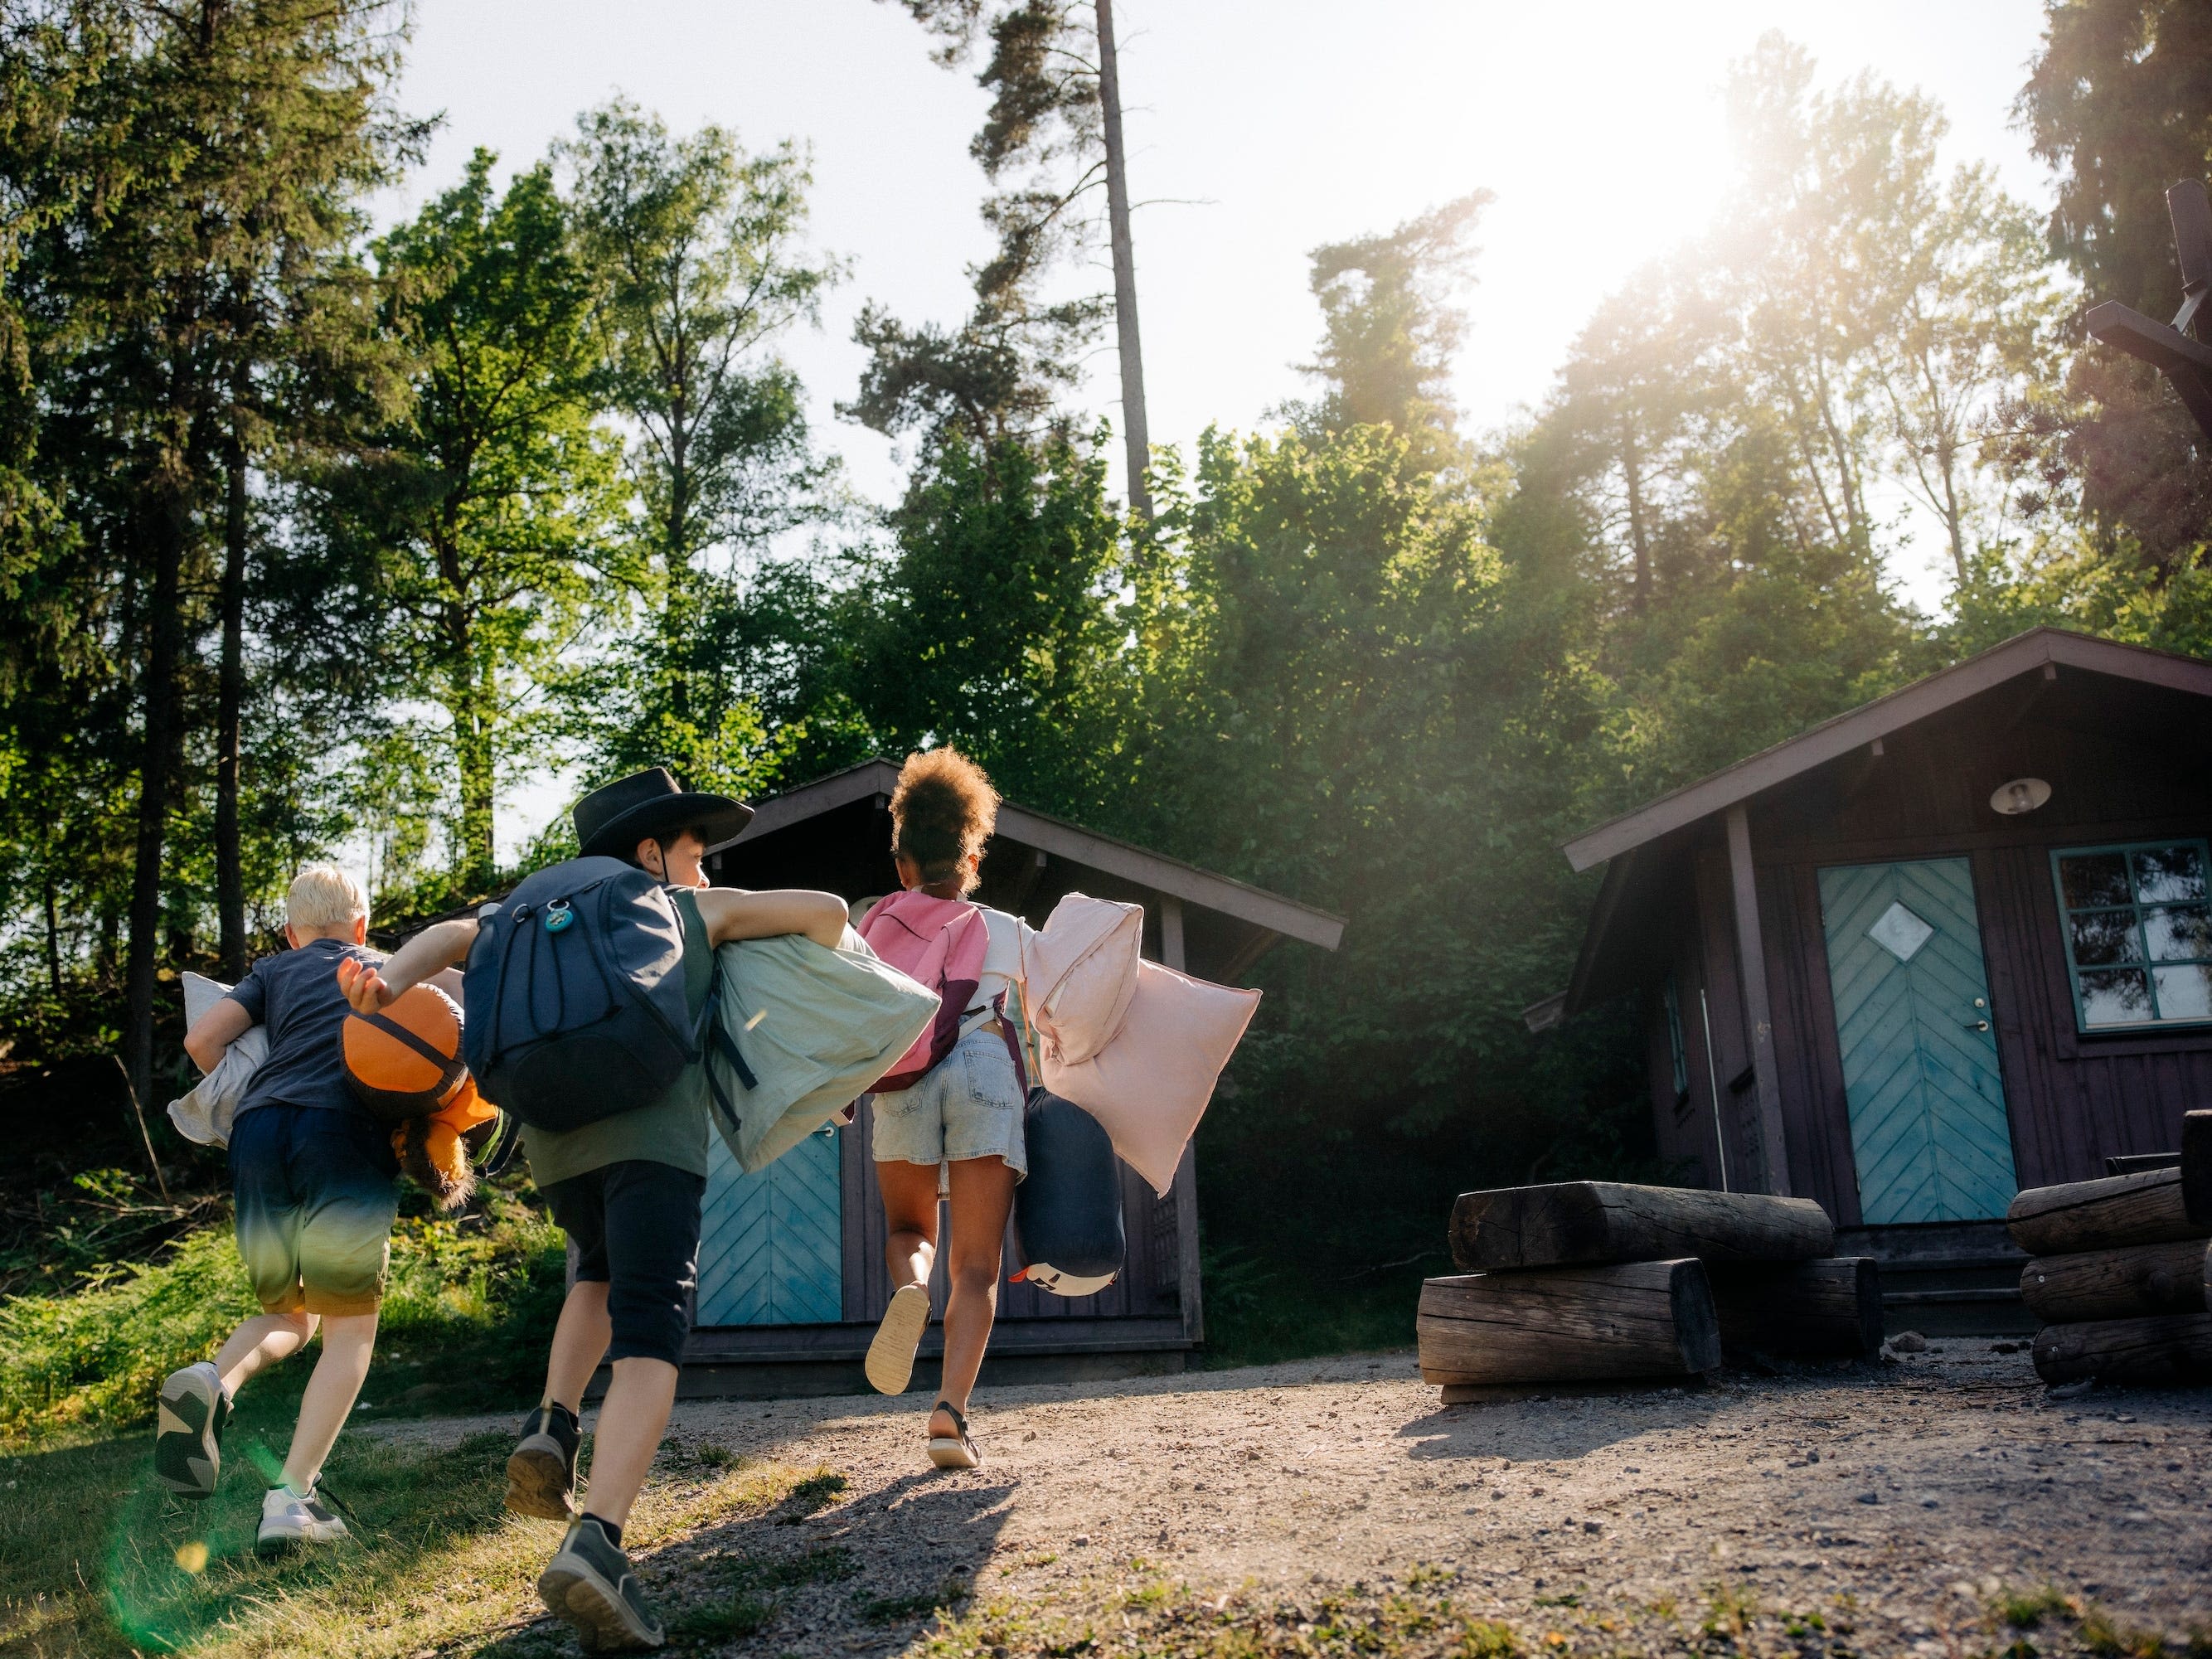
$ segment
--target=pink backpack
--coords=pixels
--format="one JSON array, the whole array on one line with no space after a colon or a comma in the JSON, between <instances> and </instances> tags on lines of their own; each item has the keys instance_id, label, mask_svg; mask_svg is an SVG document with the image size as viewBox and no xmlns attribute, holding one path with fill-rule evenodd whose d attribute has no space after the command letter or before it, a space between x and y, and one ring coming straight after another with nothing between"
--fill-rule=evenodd
<instances>
[{"instance_id":1,"label":"pink backpack","mask_svg":"<svg viewBox=\"0 0 2212 1659\"><path fill-rule=\"evenodd\" d=\"M913 1086L950 1052L958 1039L962 1022L976 994L988 945L988 927L981 906L965 901L940 899L911 889L885 897L872 907L857 930L878 957L939 994L939 1007L933 1024L872 1087L875 1093L900 1091Z\"/></svg>"}]
</instances>

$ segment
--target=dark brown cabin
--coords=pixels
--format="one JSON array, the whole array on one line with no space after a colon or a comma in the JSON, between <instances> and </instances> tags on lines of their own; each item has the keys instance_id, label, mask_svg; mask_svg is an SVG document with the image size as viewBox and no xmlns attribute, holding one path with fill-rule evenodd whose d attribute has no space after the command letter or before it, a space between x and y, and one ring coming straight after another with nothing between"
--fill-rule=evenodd
<instances>
[{"instance_id":1,"label":"dark brown cabin","mask_svg":"<svg viewBox=\"0 0 2212 1659\"><path fill-rule=\"evenodd\" d=\"M1536 1027L1623 994L1641 1006L1660 1152L1704 1186L1814 1197L1845 1231L1845 1244L1923 1275L1888 1274L1925 1329L1941 1325L1944 1297L1967 1303L2017 1262L1997 1224L2017 1188L2103 1176L2107 1158L2173 1151L2183 1111L2212 1103L2212 663L2039 628L1585 832L1564 848L1577 870L1607 866L1569 991L1528 1012Z\"/></svg>"},{"instance_id":2,"label":"dark brown cabin","mask_svg":"<svg viewBox=\"0 0 2212 1659\"><path fill-rule=\"evenodd\" d=\"M854 1127L814 1137L758 1174L744 1176L714 1138L685 1390L763 1395L859 1389L859 1361L890 1297L883 1214L869 1142L872 1115L865 1104ZM1284 938L1334 950L1345 925L1341 918L1006 800L982 864L978 899L1039 924L1070 890L1143 905L1145 956L1217 982L1235 982ZM1003 1285L986 1377L1105 1370L1177 1370L1204 1334L1194 1165L1188 1150L1169 1196L1162 1200L1126 1166L1121 1172L1128 1259L1117 1283L1087 1298L1061 1298L1020 1283ZM855 903L896 889L888 807L898 768L879 758L761 802L743 836L712 852L708 872L718 884L829 890ZM941 1349L934 1324L922 1346L925 1379ZM942 1310L942 1270L932 1294Z\"/></svg>"}]
</instances>

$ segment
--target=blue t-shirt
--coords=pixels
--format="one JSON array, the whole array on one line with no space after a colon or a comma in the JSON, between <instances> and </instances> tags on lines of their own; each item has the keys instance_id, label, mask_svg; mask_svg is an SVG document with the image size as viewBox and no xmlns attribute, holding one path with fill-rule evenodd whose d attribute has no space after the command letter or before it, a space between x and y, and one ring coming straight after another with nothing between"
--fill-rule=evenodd
<instances>
[{"instance_id":1,"label":"blue t-shirt","mask_svg":"<svg viewBox=\"0 0 2212 1659\"><path fill-rule=\"evenodd\" d=\"M268 1031L268 1058L254 1073L237 1109L240 1114L264 1105L279 1104L344 1111L362 1110L344 1077L341 1046L342 1024L349 1006L337 981L337 963L349 958L380 967L386 958L380 952L330 939L319 939L258 961L246 978L228 994Z\"/></svg>"}]
</instances>

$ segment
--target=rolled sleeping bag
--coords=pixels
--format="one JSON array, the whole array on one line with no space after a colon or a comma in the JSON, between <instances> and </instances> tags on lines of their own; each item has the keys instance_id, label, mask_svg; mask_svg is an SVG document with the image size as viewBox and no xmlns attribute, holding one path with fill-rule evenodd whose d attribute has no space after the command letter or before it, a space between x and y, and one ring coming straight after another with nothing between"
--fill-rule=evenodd
<instances>
[{"instance_id":1,"label":"rolled sleeping bag","mask_svg":"<svg viewBox=\"0 0 2212 1659\"><path fill-rule=\"evenodd\" d=\"M1024 1115L1029 1172L1015 1191L1016 1242L1024 1267L1012 1278L1071 1298L1091 1294L1112 1284L1126 1261L1126 1241L1118 1159L1106 1130L1089 1112L1041 1086L1031 1089Z\"/></svg>"},{"instance_id":2,"label":"rolled sleeping bag","mask_svg":"<svg viewBox=\"0 0 2212 1659\"><path fill-rule=\"evenodd\" d=\"M342 1030L342 1050L346 1077L356 1097L382 1124L395 1125L435 1112L451 1100L470 1075L461 1053L462 1016L453 999L438 988L426 984L410 988L377 1014L348 1012Z\"/></svg>"}]
</instances>

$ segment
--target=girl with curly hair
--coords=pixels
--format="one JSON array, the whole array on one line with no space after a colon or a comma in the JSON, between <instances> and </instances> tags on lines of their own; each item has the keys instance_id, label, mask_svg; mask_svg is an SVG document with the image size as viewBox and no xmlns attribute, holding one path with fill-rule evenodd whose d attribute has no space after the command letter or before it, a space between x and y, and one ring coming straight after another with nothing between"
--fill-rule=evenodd
<instances>
[{"instance_id":1,"label":"girl with curly hair","mask_svg":"<svg viewBox=\"0 0 2212 1659\"><path fill-rule=\"evenodd\" d=\"M873 1152L887 1219L887 1256L894 1295L866 1358L871 1384L886 1394L904 1391L930 1311L929 1281L938 1249L940 1196L947 1201L950 1224L941 1392L928 1422L928 1455L939 1468L973 1468L981 1461L965 1414L994 1322L1003 1240L1015 1188L1028 1170L1023 1129L1024 1095L1002 1002L1019 980L1024 921L990 907L976 906L988 931L980 981L962 1016L960 1037L949 1052L909 1088L873 1097ZM902 888L941 900L965 900L977 885L983 848L995 826L999 795L981 768L955 749L942 747L908 756L890 802L894 859Z\"/></svg>"}]
</instances>

